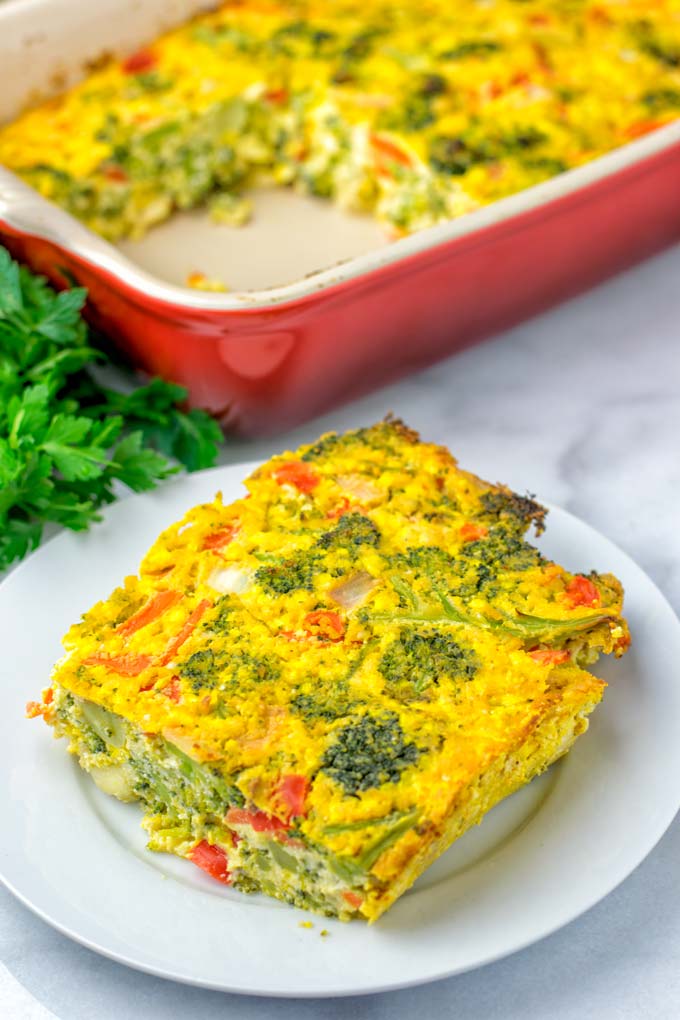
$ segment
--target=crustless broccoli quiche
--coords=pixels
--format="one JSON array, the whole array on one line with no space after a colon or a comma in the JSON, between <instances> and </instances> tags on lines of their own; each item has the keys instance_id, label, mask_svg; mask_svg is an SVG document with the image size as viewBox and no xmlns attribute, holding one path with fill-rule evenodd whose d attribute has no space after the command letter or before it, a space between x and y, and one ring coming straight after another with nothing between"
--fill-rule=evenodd
<instances>
[{"instance_id":1,"label":"crustless broccoli quiche","mask_svg":"<svg viewBox=\"0 0 680 1020\"><path fill-rule=\"evenodd\" d=\"M378 216L393 234L407 233L461 214L582 164L676 118L680 110L680 1L676 0L319 0L245 0L222 4L121 61L110 61L65 95L39 106L0 131L0 161L108 239L139 235L177 209L189 209L208 200L215 220L239 225L250 215L242 188L264 177Z\"/></svg>"},{"instance_id":2,"label":"crustless broccoli quiche","mask_svg":"<svg viewBox=\"0 0 680 1020\"><path fill-rule=\"evenodd\" d=\"M424 443L398 420L341 435L327 434L316 443L274 458L247 479L248 495L226 507L219 495L165 531L145 556L139 573L86 613L65 637L66 652L40 702L29 704L29 715L42 715L103 790L123 800L140 800L151 849L178 854L239 891L260 892L330 916L376 920L438 855L492 807L568 751L602 696L604 684L586 670L603 653L623 654L629 643L620 584L611 574L573 574L546 559L523 537L531 524L541 531L545 512L536 502L462 471L445 448Z\"/></svg>"}]
</instances>

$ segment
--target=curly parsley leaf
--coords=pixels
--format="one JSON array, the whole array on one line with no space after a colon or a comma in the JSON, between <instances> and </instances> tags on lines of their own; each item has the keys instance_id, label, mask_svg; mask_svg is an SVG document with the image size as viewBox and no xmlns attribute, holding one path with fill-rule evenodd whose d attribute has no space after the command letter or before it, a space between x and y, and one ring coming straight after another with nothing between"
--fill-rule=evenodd
<instances>
[{"instance_id":1,"label":"curly parsley leaf","mask_svg":"<svg viewBox=\"0 0 680 1020\"><path fill-rule=\"evenodd\" d=\"M81 313L87 291L77 288L56 294L44 279L18 266L4 249L0 248L0 571L40 544L45 524L51 522L81 531L100 518L99 509L114 500L121 484L137 492L150 489L183 467L190 471L213 465L223 436L216 422L202 410L180 410L187 393L181 386L156 379L127 393L104 386L97 376L100 365L110 368L116 362L109 352L93 344Z\"/></svg>"}]
</instances>

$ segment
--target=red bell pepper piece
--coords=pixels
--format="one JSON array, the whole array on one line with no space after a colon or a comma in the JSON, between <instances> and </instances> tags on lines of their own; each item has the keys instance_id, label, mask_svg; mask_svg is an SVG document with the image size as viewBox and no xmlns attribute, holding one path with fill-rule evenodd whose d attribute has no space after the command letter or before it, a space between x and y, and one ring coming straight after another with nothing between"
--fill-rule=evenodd
<instances>
[{"instance_id":1,"label":"red bell pepper piece","mask_svg":"<svg viewBox=\"0 0 680 1020\"><path fill-rule=\"evenodd\" d=\"M239 529L237 524L231 524L217 531L208 534L205 538L202 545L202 550L209 550L217 552L224 548L233 541Z\"/></svg>"},{"instance_id":2,"label":"red bell pepper piece","mask_svg":"<svg viewBox=\"0 0 680 1020\"><path fill-rule=\"evenodd\" d=\"M122 62L122 69L127 74L138 74L148 72L154 68L157 64L157 58L155 54L149 50L145 49L141 49L131 55Z\"/></svg>"},{"instance_id":3,"label":"red bell pepper piece","mask_svg":"<svg viewBox=\"0 0 680 1020\"><path fill-rule=\"evenodd\" d=\"M594 583L587 578L580 575L576 575L567 586L565 590L565 596L567 600L572 607L583 606L595 606L599 604L600 600L600 593Z\"/></svg>"},{"instance_id":4,"label":"red bell pepper piece","mask_svg":"<svg viewBox=\"0 0 680 1020\"><path fill-rule=\"evenodd\" d=\"M261 833L273 833L283 831L287 828L286 824L279 819L260 810L250 811L246 809L236 808L230 808L227 813L226 818L227 824L250 824L255 831Z\"/></svg>"},{"instance_id":5,"label":"red bell pepper piece","mask_svg":"<svg viewBox=\"0 0 680 1020\"><path fill-rule=\"evenodd\" d=\"M544 665L557 665L562 664L570 660L570 654L567 650L549 649L537 649L528 652L529 656L537 662Z\"/></svg>"},{"instance_id":6,"label":"red bell pepper piece","mask_svg":"<svg viewBox=\"0 0 680 1020\"><path fill-rule=\"evenodd\" d=\"M335 642L342 640L345 632L344 624L339 614L335 612L326 610L317 610L307 614L303 622L305 630L312 636Z\"/></svg>"},{"instance_id":7,"label":"red bell pepper piece","mask_svg":"<svg viewBox=\"0 0 680 1020\"><path fill-rule=\"evenodd\" d=\"M305 463L301 461L289 461L280 465L273 471L273 476L277 483L281 485L288 484L294 486L301 492L307 494L311 492L320 483L320 477Z\"/></svg>"},{"instance_id":8,"label":"red bell pepper piece","mask_svg":"<svg viewBox=\"0 0 680 1020\"><path fill-rule=\"evenodd\" d=\"M182 599L182 593L172 590L164 590L153 595L139 611L130 617L115 629L121 634L127 636L148 625Z\"/></svg>"},{"instance_id":9,"label":"red bell pepper piece","mask_svg":"<svg viewBox=\"0 0 680 1020\"><path fill-rule=\"evenodd\" d=\"M195 608L184 625L175 637L171 639L159 661L160 665L166 665L189 637L205 612L212 604L209 600L203 599Z\"/></svg>"},{"instance_id":10,"label":"red bell pepper piece","mask_svg":"<svg viewBox=\"0 0 680 1020\"><path fill-rule=\"evenodd\" d=\"M83 665L102 666L122 676L133 677L137 676L152 664L153 658L147 655L124 654L119 656L109 656L102 654L95 654L83 660Z\"/></svg>"},{"instance_id":11,"label":"red bell pepper piece","mask_svg":"<svg viewBox=\"0 0 680 1020\"><path fill-rule=\"evenodd\" d=\"M229 872L227 855L221 847L202 840L188 854L189 859L213 878L222 883L228 885L231 881Z\"/></svg>"}]
</instances>

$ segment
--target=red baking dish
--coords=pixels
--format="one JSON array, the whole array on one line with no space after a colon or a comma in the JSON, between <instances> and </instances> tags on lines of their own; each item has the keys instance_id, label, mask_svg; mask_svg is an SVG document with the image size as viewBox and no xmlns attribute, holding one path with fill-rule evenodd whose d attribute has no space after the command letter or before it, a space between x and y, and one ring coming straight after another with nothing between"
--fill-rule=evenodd
<instances>
[{"instance_id":1,"label":"red baking dish","mask_svg":"<svg viewBox=\"0 0 680 1020\"><path fill-rule=\"evenodd\" d=\"M226 426L248 435L287 427L519 321L583 289L680 238L680 122L675 122L591 163L466 216L348 258L340 264L279 286L222 294L193 291L155 276L48 202L6 170L0 170L0 240L20 259L63 286L75 281L89 290L88 315L114 337L143 370L186 384L193 403L214 411ZM79 0L11 0L0 9L0 58L11 85L0 109L2 117L15 115L31 94L73 81L84 62L105 50L126 51L204 4L105 0L95 9ZM317 232L312 211L308 226L286 222L266 244L291 245L290 229ZM325 263L332 264L341 254L330 231ZM238 260L238 233L229 233L227 243ZM296 272L294 252L288 272Z\"/></svg>"}]
</instances>

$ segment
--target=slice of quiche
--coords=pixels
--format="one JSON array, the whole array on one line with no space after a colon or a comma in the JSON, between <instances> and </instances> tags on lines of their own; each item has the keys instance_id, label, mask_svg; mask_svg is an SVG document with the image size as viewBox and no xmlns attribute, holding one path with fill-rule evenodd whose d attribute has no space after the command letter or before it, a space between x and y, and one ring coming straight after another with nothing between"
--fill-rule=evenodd
<instances>
[{"instance_id":1,"label":"slice of quiche","mask_svg":"<svg viewBox=\"0 0 680 1020\"><path fill-rule=\"evenodd\" d=\"M340 435L328 434L313 445L273 458L247 479L248 496L225 506L219 493L213 502L195 507L157 539L134 576L87 613L64 638L66 650L40 703L28 706L54 727L101 789L124 800L140 799L151 850L174 852L243 892L260 892L330 916L376 920L441 852L500 800L544 770L571 747L602 695L604 684L583 669L602 653L623 654L629 643L619 582L610 575L574 574L545 559L523 536L532 522L541 531L545 512L537 503L461 471L447 449L426 443L397 420Z\"/></svg>"}]
</instances>

